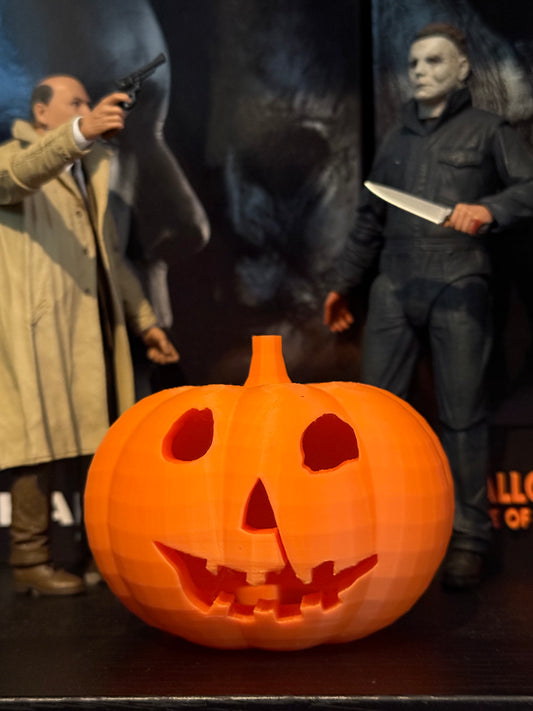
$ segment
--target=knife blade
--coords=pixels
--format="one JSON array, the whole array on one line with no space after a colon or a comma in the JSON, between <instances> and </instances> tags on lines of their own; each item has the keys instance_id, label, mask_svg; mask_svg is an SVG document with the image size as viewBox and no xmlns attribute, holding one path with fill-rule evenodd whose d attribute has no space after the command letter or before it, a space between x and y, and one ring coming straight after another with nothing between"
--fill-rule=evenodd
<instances>
[{"instance_id":1,"label":"knife blade","mask_svg":"<svg viewBox=\"0 0 533 711\"><path fill-rule=\"evenodd\" d=\"M370 181L365 181L364 185L374 194L392 205L436 224L443 224L447 218L451 215L453 208L417 197L407 192L377 183Z\"/></svg>"}]
</instances>

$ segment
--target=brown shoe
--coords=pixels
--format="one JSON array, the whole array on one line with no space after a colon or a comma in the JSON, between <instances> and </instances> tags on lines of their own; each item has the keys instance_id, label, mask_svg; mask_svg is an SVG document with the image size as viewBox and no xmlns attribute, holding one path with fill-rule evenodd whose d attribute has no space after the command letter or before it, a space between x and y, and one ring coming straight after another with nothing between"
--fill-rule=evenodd
<instances>
[{"instance_id":1,"label":"brown shoe","mask_svg":"<svg viewBox=\"0 0 533 711\"><path fill-rule=\"evenodd\" d=\"M13 568L13 573L16 593L31 593L37 595L75 595L84 592L86 588L83 580L77 576L60 569L55 569L51 564L43 564L34 566Z\"/></svg>"}]
</instances>

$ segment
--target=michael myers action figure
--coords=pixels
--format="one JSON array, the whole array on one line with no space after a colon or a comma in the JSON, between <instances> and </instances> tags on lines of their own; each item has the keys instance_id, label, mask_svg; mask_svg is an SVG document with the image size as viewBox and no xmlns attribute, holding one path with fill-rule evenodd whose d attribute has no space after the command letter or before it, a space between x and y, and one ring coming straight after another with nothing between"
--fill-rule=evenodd
<instances>
[{"instance_id":1,"label":"michael myers action figure","mask_svg":"<svg viewBox=\"0 0 533 711\"><path fill-rule=\"evenodd\" d=\"M433 366L442 444L447 454L454 478L456 504L453 536L444 566L443 585L453 588L469 588L479 583L491 535L486 489L488 469L488 446L486 374L492 339L489 294L490 263L484 230L496 233L533 215L533 159L524 143L504 118L472 107L470 93L464 84L470 72L464 35L449 24L431 24L418 33L409 51L409 75L415 97L404 106L401 124L388 134L374 161L369 179L454 208L445 225L437 225L391 206L363 189L356 224L339 263L337 279L325 302L325 322L332 331L343 331L354 321L346 297L375 259L379 258L378 274L371 287L362 358L361 381L382 387L406 399L419 351L419 337L422 330L428 334Z\"/></svg>"}]
</instances>

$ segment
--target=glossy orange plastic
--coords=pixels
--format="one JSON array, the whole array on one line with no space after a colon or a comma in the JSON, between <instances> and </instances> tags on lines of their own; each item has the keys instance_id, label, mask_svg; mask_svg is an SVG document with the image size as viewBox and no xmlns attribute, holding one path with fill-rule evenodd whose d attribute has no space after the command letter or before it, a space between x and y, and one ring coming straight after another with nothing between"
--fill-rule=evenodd
<instances>
[{"instance_id":1,"label":"glossy orange plastic","mask_svg":"<svg viewBox=\"0 0 533 711\"><path fill-rule=\"evenodd\" d=\"M451 532L453 513L453 487L447 460L434 432L411 406L384 390L355 383L337 382L307 385L292 383L286 373L279 336L254 336L250 375L243 386L214 385L171 389L147 397L130 409L111 427L93 459L85 495L85 518L90 543L96 562L112 590L130 610L147 623L200 644L223 648L301 649L318 644L354 640L386 626L410 609L428 586L445 553Z\"/></svg>"}]
</instances>

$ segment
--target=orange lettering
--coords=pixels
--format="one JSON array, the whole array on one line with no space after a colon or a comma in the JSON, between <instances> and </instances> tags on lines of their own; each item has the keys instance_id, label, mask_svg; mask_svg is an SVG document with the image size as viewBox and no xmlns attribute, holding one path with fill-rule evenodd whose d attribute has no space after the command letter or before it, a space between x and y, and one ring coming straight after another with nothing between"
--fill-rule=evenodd
<instances>
[{"instance_id":1,"label":"orange lettering","mask_svg":"<svg viewBox=\"0 0 533 711\"><path fill-rule=\"evenodd\" d=\"M496 474L497 492L497 499L499 503L506 504L512 504L510 493L506 489L506 476L504 472L499 472Z\"/></svg>"},{"instance_id":2,"label":"orange lettering","mask_svg":"<svg viewBox=\"0 0 533 711\"><path fill-rule=\"evenodd\" d=\"M521 483L521 473L514 471L510 471L510 481L511 501L516 504L527 504L527 499L522 490Z\"/></svg>"},{"instance_id":3,"label":"orange lettering","mask_svg":"<svg viewBox=\"0 0 533 711\"><path fill-rule=\"evenodd\" d=\"M501 528L501 513L499 509L495 508L490 508L489 511L490 516L492 521L492 525L494 529L498 529L497 530Z\"/></svg>"},{"instance_id":4,"label":"orange lettering","mask_svg":"<svg viewBox=\"0 0 533 711\"><path fill-rule=\"evenodd\" d=\"M531 522L531 515L532 513L530 507L522 507L520 510L520 521L522 529L529 529Z\"/></svg>"},{"instance_id":5,"label":"orange lettering","mask_svg":"<svg viewBox=\"0 0 533 711\"><path fill-rule=\"evenodd\" d=\"M515 508L509 508L505 510L504 516L506 524L510 529L514 530L518 530L520 527L520 518L518 510Z\"/></svg>"},{"instance_id":6,"label":"orange lettering","mask_svg":"<svg viewBox=\"0 0 533 711\"><path fill-rule=\"evenodd\" d=\"M524 480L524 490L529 500L533 503L533 471L530 471L526 476Z\"/></svg>"}]
</instances>

